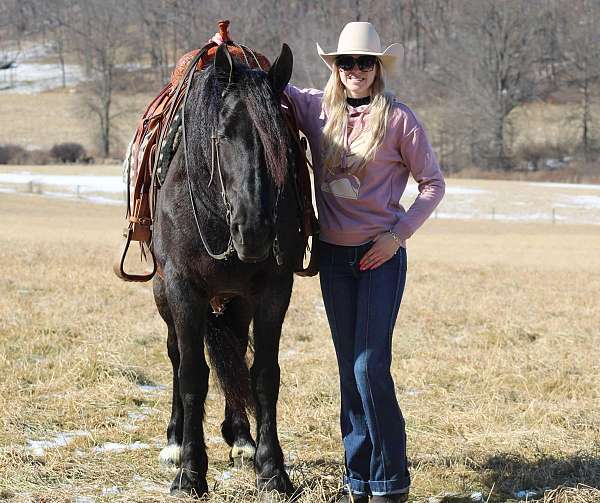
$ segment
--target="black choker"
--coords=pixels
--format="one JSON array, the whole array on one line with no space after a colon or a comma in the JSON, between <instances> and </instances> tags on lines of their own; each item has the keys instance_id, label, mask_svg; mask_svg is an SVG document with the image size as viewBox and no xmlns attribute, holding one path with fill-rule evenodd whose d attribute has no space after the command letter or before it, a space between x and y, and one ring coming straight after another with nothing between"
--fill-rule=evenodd
<instances>
[{"instance_id":1,"label":"black choker","mask_svg":"<svg viewBox=\"0 0 600 503\"><path fill-rule=\"evenodd\" d=\"M355 108L360 106L369 104L371 101L371 97L369 96L365 96L367 97L359 98L355 98L347 97L346 100L348 104L349 105Z\"/></svg>"}]
</instances>

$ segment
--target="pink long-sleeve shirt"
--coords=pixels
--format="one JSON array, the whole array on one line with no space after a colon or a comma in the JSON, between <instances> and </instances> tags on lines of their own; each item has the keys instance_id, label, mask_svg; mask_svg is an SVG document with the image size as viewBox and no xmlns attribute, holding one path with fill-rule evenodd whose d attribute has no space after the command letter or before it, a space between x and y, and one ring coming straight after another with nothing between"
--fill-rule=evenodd
<instances>
[{"instance_id":1,"label":"pink long-sleeve shirt","mask_svg":"<svg viewBox=\"0 0 600 503\"><path fill-rule=\"evenodd\" d=\"M354 108L348 104L348 123L344 164L347 170L339 170L333 175L322 167L321 156L322 131L326 121L327 113L322 104L323 92L315 89L300 89L288 84L286 91L297 109L299 126L307 138L311 149L315 180L315 193L320 226L320 239L331 244L350 246L364 244L383 232L392 230L401 237L401 246L406 247L406 241L429 217L444 195L445 185L443 176L423 128L411 110L402 103L395 101L390 112L385 137L374 158L356 174L349 173L356 158L352 148L359 148L362 133L369 125L369 104ZM400 203L410 173L418 184L419 194L407 211Z\"/></svg>"}]
</instances>

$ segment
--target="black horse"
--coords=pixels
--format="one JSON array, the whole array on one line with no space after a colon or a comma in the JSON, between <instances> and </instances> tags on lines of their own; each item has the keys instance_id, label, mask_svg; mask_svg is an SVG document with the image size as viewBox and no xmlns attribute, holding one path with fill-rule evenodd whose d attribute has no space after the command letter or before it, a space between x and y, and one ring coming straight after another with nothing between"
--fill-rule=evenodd
<instances>
[{"instance_id":1,"label":"black horse","mask_svg":"<svg viewBox=\"0 0 600 503\"><path fill-rule=\"evenodd\" d=\"M287 132L280 104L280 96L291 75L292 55L286 44L268 73L234 62L224 44L216 52L214 65L194 76L184 108L183 141L174 157L158 198L153 246L161 275L154 280L154 295L158 309L168 328L168 352L173 368L173 390L171 418L167 430L168 444L161 452L161 461L173 463L179 467L170 491L200 496L207 492L206 472L208 463L203 432L204 404L208 389L209 369L205 356L205 344L225 396L225 418L221 429L225 440L231 447L230 458L253 458L259 488L290 494L294 488L284 469L284 460L277 433L276 410L280 380L278 353L282 325L291 295L294 268L301 262L304 250L293 178L297 148ZM245 357L252 320L254 355L251 369L247 368ZM256 444L252 438L247 413L248 408L256 414Z\"/></svg>"}]
</instances>

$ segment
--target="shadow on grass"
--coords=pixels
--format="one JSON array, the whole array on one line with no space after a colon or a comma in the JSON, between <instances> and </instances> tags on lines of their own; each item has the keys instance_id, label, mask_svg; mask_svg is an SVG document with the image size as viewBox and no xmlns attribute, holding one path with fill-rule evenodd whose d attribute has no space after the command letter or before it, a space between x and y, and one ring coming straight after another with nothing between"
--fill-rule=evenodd
<instances>
[{"instance_id":1,"label":"shadow on grass","mask_svg":"<svg viewBox=\"0 0 600 503\"><path fill-rule=\"evenodd\" d=\"M515 494L519 491L534 491L540 496L546 491L562 487L574 487L581 485L597 490L600 498L600 452L596 453L581 453L569 456L559 457L542 455L535 459L530 459L510 453L503 453L494 455L487 459L480 467L483 476L482 481L490 489L494 487L493 494L490 501L504 501L503 497L515 498Z\"/></svg>"}]
</instances>

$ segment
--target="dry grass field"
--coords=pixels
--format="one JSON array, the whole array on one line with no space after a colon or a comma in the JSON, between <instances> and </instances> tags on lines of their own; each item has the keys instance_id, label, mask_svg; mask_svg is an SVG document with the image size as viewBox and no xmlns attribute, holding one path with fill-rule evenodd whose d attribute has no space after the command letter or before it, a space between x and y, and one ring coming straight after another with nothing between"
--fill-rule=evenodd
<instances>
[{"instance_id":1,"label":"dry grass field","mask_svg":"<svg viewBox=\"0 0 600 503\"><path fill-rule=\"evenodd\" d=\"M431 220L408 242L409 275L394 339L394 374L399 400L407 421L413 481L411 502L502 502L512 500L541 501L545 503L591 503L600 501L600 228L596 226L488 221ZM166 332L153 306L150 285L122 284L110 271L124 215L119 207L12 194L0 194L0 253L3 270L0 281L0 499L13 502L176 501L166 496L173 475L160 470L156 457L164 441L170 406L170 366L166 353ZM301 503L329 503L339 488L342 455L338 426L337 372L317 280L298 278L284 328L281 352L282 382L279 407L279 434L293 481L304 488ZM224 405L214 384L208 396L206 425L209 465L210 502L260 502L250 469L234 470L227 465L227 448L218 435Z\"/></svg>"}]
</instances>

